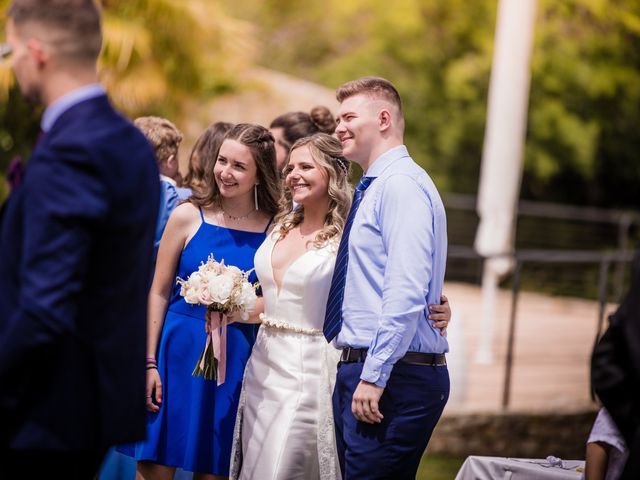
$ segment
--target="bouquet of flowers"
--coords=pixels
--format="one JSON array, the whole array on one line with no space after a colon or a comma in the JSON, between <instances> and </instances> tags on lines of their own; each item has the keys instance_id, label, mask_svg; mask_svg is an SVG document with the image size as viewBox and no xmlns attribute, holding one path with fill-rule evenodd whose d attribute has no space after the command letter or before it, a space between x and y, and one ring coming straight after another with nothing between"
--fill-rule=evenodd
<instances>
[{"instance_id":1,"label":"bouquet of flowers","mask_svg":"<svg viewBox=\"0 0 640 480\"><path fill-rule=\"evenodd\" d=\"M249 276L252 270L245 272L234 266L224 264L224 260L217 262L211 254L206 262L202 262L197 271L193 273L185 280L178 277L177 282L181 287L180 295L190 304L207 306L207 340L203 350L192 374L196 376L203 375L205 379L216 379L219 385L224 384L225 377L226 355L226 331L227 321L226 314L238 312L243 320L248 319L249 313L254 307L257 299L256 290L258 283L252 284L249 280Z\"/></svg>"}]
</instances>

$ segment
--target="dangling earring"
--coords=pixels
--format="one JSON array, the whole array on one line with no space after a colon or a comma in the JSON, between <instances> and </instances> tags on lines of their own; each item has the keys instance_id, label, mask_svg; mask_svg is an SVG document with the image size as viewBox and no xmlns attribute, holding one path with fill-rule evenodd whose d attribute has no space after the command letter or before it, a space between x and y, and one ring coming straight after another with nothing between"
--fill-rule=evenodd
<instances>
[{"instance_id":1,"label":"dangling earring","mask_svg":"<svg viewBox=\"0 0 640 480\"><path fill-rule=\"evenodd\" d=\"M257 190L258 184L255 184L254 187L254 196L255 210L259 210L258 203L258 192Z\"/></svg>"}]
</instances>

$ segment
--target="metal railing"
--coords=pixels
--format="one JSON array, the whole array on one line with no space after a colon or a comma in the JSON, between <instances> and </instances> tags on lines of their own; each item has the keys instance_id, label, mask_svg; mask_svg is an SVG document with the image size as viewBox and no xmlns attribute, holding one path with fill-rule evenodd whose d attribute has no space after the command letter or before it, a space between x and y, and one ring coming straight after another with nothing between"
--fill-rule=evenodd
<instances>
[{"instance_id":1,"label":"metal railing","mask_svg":"<svg viewBox=\"0 0 640 480\"><path fill-rule=\"evenodd\" d=\"M518 301L521 288L521 280L524 267L526 263L563 264L592 264L599 265L598 282L598 298L597 329L595 333L594 346L599 339L603 326L605 309L609 287L611 266L616 265L615 279L621 283L615 289L623 290L624 275L626 266L631 263L634 257L638 252L631 250L602 251L536 250L520 250L509 256L514 260L514 267L511 280L511 305L505 364L505 372L502 396L502 407L506 409L510 402L515 345L515 330L516 326ZM475 261L488 259L479 255L470 247L451 245L449 249L449 258L476 260ZM622 293L616 297L621 298Z\"/></svg>"},{"instance_id":2,"label":"metal railing","mask_svg":"<svg viewBox=\"0 0 640 480\"><path fill-rule=\"evenodd\" d=\"M603 250L616 250L618 256L625 257L627 251L638 248L634 241L638 235L634 231L634 227L640 231L640 212L635 211L575 206L544 202L522 200L518 202L516 226L521 221L530 221L536 218L554 223L554 225L567 225L598 226L607 228L606 238L601 239ZM553 245L551 250L537 249L541 246L548 246L549 241L542 245L526 237L531 232L522 232L516 229L516 249L533 259L539 254L540 262L545 262L548 254L560 259L570 255L569 263L599 263L600 255L610 255L594 250L582 252L573 252L577 245ZM467 220L472 214L477 223L476 208L476 199L474 195L449 193L442 196L447 212L460 211L465 213ZM619 300L624 292L625 261L613 261L615 269L613 275L613 297ZM455 229L465 228L464 243L471 242L470 238L475 237L476 224L466 221L464 227L457 225L450 225ZM454 258L466 258L476 260L482 260L475 252L466 256L463 252L465 248L472 252L471 247L453 246L454 251L462 255ZM460 243L460 239L454 236L453 243ZM527 242L527 246L519 248L518 244ZM538 250L529 249L530 244ZM595 249L601 245L590 245ZM548 232L550 237L554 232Z\"/></svg>"}]
</instances>

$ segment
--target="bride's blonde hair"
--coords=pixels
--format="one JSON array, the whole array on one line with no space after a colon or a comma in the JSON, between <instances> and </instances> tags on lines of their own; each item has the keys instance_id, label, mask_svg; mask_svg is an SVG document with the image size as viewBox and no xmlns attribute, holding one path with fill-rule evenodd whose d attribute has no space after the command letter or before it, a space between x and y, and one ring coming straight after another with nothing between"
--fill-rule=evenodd
<instances>
[{"instance_id":1,"label":"bride's blonde hair","mask_svg":"<svg viewBox=\"0 0 640 480\"><path fill-rule=\"evenodd\" d=\"M328 177L329 208L326 215L324 225L313 240L313 245L319 249L332 239L338 239L342 234L347 216L351 205L352 193L352 188L348 181L350 170L350 162L343 157L340 141L326 133L316 133L316 134L300 139L294 143L287 158L287 165L293 151L298 148L307 147L313 159ZM292 211L293 204L292 195L289 189L285 188L280 201L280 212L275 219L275 223L280 225L279 234L283 237L304 219L304 207L300 205Z\"/></svg>"}]
</instances>

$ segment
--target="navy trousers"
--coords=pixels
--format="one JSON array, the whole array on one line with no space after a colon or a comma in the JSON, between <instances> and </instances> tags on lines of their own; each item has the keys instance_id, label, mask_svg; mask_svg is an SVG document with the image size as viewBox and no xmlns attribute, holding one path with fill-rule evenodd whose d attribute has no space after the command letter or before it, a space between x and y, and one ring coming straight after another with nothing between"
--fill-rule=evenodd
<instances>
[{"instance_id":1,"label":"navy trousers","mask_svg":"<svg viewBox=\"0 0 640 480\"><path fill-rule=\"evenodd\" d=\"M341 363L338 367L337 379L333 397L333 403L338 453L344 480L385 479L414 479L422 456L448 399L450 387L447 366L425 366L396 363L378 406L385 419L379 424L373 425L357 421L352 412L351 407L353 394L359 382L363 364L359 362Z\"/></svg>"}]
</instances>

